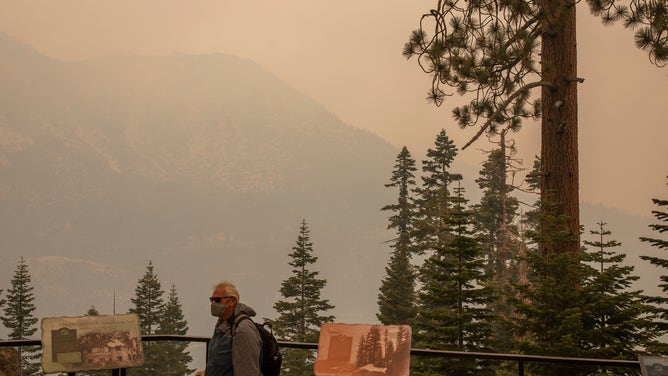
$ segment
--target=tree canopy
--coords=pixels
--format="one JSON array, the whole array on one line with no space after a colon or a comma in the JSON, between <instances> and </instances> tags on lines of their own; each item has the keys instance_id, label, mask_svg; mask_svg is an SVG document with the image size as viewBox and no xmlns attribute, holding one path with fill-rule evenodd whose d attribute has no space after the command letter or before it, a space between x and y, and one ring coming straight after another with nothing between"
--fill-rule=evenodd
<instances>
[{"instance_id":1,"label":"tree canopy","mask_svg":"<svg viewBox=\"0 0 668 376\"><path fill-rule=\"evenodd\" d=\"M549 253L578 252L580 246L578 151L577 85L585 80L577 75L576 26L576 2L557 0L540 1L532 0L493 1L438 0L435 7L423 15L418 29L413 32L403 50L405 58L416 57L421 69L433 78L428 98L440 106L446 97L455 94L472 96L469 103L452 109L454 117L461 128L477 126L478 130L463 150L485 133L494 135L506 130L519 131L524 119L541 117L541 200L550 205L542 205L543 218L564 216L563 230L572 234L568 242L552 242L544 225L541 248ZM635 29L636 45L646 51L654 64L665 65L668 60L667 4L665 0L586 0L591 12L607 23L620 21L627 27ZM532 98L532 92L538 89L541 95Z\"/></svg>"}]
</instances>

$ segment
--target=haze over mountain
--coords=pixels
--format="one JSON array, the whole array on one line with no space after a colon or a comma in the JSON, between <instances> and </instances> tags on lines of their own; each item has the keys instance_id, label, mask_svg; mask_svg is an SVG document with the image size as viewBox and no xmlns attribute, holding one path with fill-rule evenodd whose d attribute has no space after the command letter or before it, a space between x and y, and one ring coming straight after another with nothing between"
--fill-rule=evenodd
<instances>
[{"instance_id":1,"label":"haze over mountain","mask_svg":"<svg viewBox=\"0 0 668 376\"><path fill-rule=\"evenodd\" d=\"M0 248L0 289L6 289L20 255L28 259L36 295L37 316L81 316L92 304L103 314L127 312L136 285L150 259L166 292L174 282L193 335L210 335L207 297L212 284L223 277L238 283L244 301L255 307L261 317L274 317L272 305L279 297L280 282L290 275L289 258L302 218L308 222L321 276L329 281L322 295L334 304L337 322L375 323L377 293L388 257L387 214L378 209L396 198L386 187L398 150L376 135L342 123L336 116L252 62L227 55L177 55L149 57L118 53L84 61L66 63L51 59L0 33L0 177ZM599 219L608 222L631 262L640 266L636 255L652 253L636 240L640 234L651 235L645 219L627 216L618 211L583 205L583 224L592 230ZM642 271L642 287L656 287L655 268ZM462 172L469 183L477 177L478 170Z\"/></svg>"},{"instance_id":2,"label":"haze over mountain","mask_svg":"<svg viewBox=\"0 0 668 376\"><path fill-rule=\"evenodd\" d=\"M19 255L29 259L37 296L38 315L81 315L93 304L102 313L110 314L115 290L117 312L124 312L150 259L166 291L174 282L192 330L203 335L209 333L207 298L212 284L223 277L237 282L247 302L256 307L260 315L271 317L281 281L289 275L288 256L296 240L302 218L309 224L321 275L330 282L325 294L337 307L337 317L363 321L372 320L377 292L388 251L385 215L378 209L392 200L393 194L383 186L389 177L397 150L378 137L342 123L332 114L251 62L225 55L145 57L120 54L69 64L50 59L4 35L0 35L0 83L0 213L3 281L0 289L8 283Z\"/></svg>"}]
</instances>

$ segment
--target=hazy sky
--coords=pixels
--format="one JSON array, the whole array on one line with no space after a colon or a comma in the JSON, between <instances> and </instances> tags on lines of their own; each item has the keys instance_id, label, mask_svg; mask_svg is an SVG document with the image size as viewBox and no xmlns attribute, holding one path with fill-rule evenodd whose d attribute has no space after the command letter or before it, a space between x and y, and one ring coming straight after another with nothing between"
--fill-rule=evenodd
<instances>
[{"instance_id":1,"label":"hazy sky","mask_svg":"<svg viewBox=\"0 0 668 376\"><path fill-rule=\"evenodd\" d=\"M437 109L425 100L431 79L421 72L415 61L406 61L401 55L402 46L421 18L437 1L393 0L255 0L0 0L0 31L11 35L48 56L63 60L80 60L120 51L145 55L226 53L253 60L317 101L348 124L374 132L398 147L406 145L416 159L421 160L442 127L461 148L477 129L459 130L452 120L449 102ZM659 69L650 64L647 55L634 47L632 33L620 27L605 27L588 15L584 2L578 4L578 32L579 76L586 79L579 89L580 179L582 201L618 208L628 213L650 216L652 197L667 198L668 152L668 68ZM516 137L519 154L528 169L539 150L539 125L527 123ZM459 168L478 165L483 156L478 149L491 149L490 145L482 140L458 156ZM471 181L477 176L478 166L467 177ZM462 99L453 97L453 103L462 103Z\"/></svg>"}]
</instances>

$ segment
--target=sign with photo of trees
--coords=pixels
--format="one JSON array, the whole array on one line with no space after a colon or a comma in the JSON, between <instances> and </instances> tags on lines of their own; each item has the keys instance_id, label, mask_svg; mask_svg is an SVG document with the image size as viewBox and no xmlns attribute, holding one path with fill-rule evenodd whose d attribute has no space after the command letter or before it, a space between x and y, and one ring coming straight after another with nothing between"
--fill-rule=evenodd
<instances>
[{"instance_id":1,"label":"sign with photo of trees","mask_svg":"<svg viewBox=\"0 0 668 376\"><path fill-rule=\"evenodd\" d=\"M344 375L357 376L409 376L411 340L411 327L406 325L379 325L355 324L325 323L321 328L318 345L318 355L314 369L316 376L340 376Z\"/></svg>"}]
</instances>

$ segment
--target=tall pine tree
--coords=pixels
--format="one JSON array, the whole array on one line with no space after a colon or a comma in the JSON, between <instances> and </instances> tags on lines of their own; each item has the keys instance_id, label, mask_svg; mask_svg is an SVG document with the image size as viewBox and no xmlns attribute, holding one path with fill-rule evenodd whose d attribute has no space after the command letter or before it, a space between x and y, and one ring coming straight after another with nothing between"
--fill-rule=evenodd
<instances>
[{"instance_id":1,"label":"tall pine tree","mask_svg":"<svg viewBox=\"0 0 668 376\"><path fill-rule=\"evenodd\" d=\"M38 319L32 315L35 310L33 289L27 263L22 256L18 261L13 278L11 280L11 286L7 291L6 304L3 309L4 315L0 318L3 324L9 331L8 337L12 340L16 340L29 339L37 330L36 324ZM39 347L20 347L17 349L19 362L18 369L18 376L24 376L41 374L41 369L39 363L40 354Z\"/></svg>"},{"instance_id":2,"label":"tall pine tree","mask_svg":"<svg viewBox=\"0 0 668 376\"><path fill-rule=\"evenodd\" d=\"M454 195L450 197L450 209L447 215L441 219L446 229L451 235L442 245L438 246L422 267L420 277L423 287L418 296L420 305L416 319L414 336L420 347L433 349L463 351L488 351L492 325L490 312L487 308L492 300L491 290L487 282L489 275L485 273L485 259L482 244L482 238L473 232L472 221L472 212L466 208L466 200L463 196L463 188L457 188ZM438 359L420 361L415 367L415 375L442 375L493 374L493 370L472 359Z\"/></svg>"},{"instance_id":3,"label":"tall pine tree","mask_svg":"<svg viewBox=\"0 0 668 376\"><path fill-rule=\"evenodd\" d=\"M164 293L151 261L149 261L145 273L138 283L135 289L135 297L130 299L134 307L130 309L130 313L134 313L138 315L141 334L144 335L155 334L160 327L160 322L163 317L164 302L162 297ZM152 342L143 342L143 348L145 362L143 367L139 368L133 368L128 371L132 376L146 376L163 374L163 364L160 358L160 347L158 343Z\"/></svg>"},{"instance_id":4,"label":"tall pine tree","mask_svg":"<svg viewBox=\"0 0 668 376\"><path fill-rule=\"evenodd\" d=\"M180 376L189 374L196 370L187 368L189 364L192 360L192 357L187 350L188 344L182 341L160 342L160 357L162 357L163 368L162 375L167 376ZM178 297L175 285L172 285L168 295L160 321L160 327L156 334L186 335L188 331L188 324L184 317L182 310L182 306Z\"/></svg>"},{"instance_id":5,"label":"tall pine tree","mask_svg":"<svg viewBox=\"0 0 668 376\"><path fill-rule=\"evenodd\" d=\"M275 322L275 330L278 338L289 341L300 342L317 342L321 324L334 321L334 316L323 314L334 307L327 299L321 299L321 292L326 284L326 280L318 278L319 272L308 269L319 259L313 255L313 245L310 240L310 233L307 223L303 220L300 227L296 243L290 256L291 260L289 264L292 268L292 276L282 282L280 292L283 298L274 304L274 309L279 313L279 317ZM282 372L289 375L300 376L312 375L315 356L314 351L298 349L285 349L282 367Z\"/></svg>"},{"instance_id":6,"label":"tall pine tree","mask_svg":"<svg viewBox=\"0 0 668 376\"><path fill-rule=\"evenodd\" d=\"M375 325L370 327L370 328L366 335L362 337L358 349L356 359L356 366L359 368L367 365L371 365L378 368L385 367L385 361L383 351L383 343L381 340L381 334L380 327Z\"/></svg>"},{"instance_id":7,"label":"tall pine tree","mask_svg":"<svg viewBox=\"0 0 668 376\"><path fill-rule=\"evenodd\" d=\"M587 272L583 266L585 254L581 252L570 252L554 254L547 254L536 249L528 249L526 255L528 269L526 282L518 282L515 287L517 293L514 300L515 313L512 322L516 350L525 354L576 357L586 357L581 345L584 333L583 316L584 295L582 285ZM530 364L537 374L548 376L553 375L573 375L576 370L568 365L540 364ZM553 237L569 237L569 233L560 229L559 223L564 217L551 217L547 220L541 220L539 226L549 225L554 233ZM541 244L543 231L529 231L533 244Z\"/></svg>"},{"instance_id":8,"label":"tall pine tree","mask_svg":"<svg viewBox=\"0 0 668 376\"><path fill-rule=\"evenodd\" d=\"M413 32L403 51L405 58L416 57L421 68L432 77L430 97L439 106L449 94L447 90L470 96L470 102L454 109L453 114L461 128L477 126L478 130L464 148L486 133L495 134L500 124L519 131L523 118L541 116L541 201L555 204L541 206L542 220L550 221L549 217L560 217L556 231L569 234L558 242L549 241L553 232L546 224L541 226L541 251L555 253L580 251L577 92L578 84L583 81L577 74L576 2L559 0L523 1L476 1L450 0L440 1L420 18L420 28ZM635 31L636 45L646 51L655 64L662 66L668 62L668 39L666 33L668 3L664 0L586 0L592 14L601 17L606 24L618 21ZM539 91L540 100L531 100L532 91Z\"/></svg>"},{"instance_id":9,"label":"tall pine tree","mask_svg":"<svg viewBox=\"0 0 668 376\"><path fill-rule=\"evenodd\" d=\"M665 296L668 294L668 274L665 273L668 269L668 259L664 257L644 255L640 258L651 263L651 264L663 269L663 274L659 278L660 281L659 286L664 295L651 297L648 302L655 306L655 310L658 317L656 324L663 334L668 333L668 297ZM668 231L668 199L654 199L652 200L657 208L651 212L658 222L649 226L650 228L657 233L657 237L652 237L646 236L640 237L640 241L648 243L659 250L663 251L668 250L668 239L659 237ZM650 348L651 352L664 355L668 355L668 343L654 342Z\"/></svg>"},{"instance_id":10,"label":"tall pine tree","mask_svg":"<svg viewBox=\"0 0 668 376\"><path fill-rule=\"evenodd\" d=\"M413 233L415 248L418 254L428 253L440 247L453 236L444 222L451 210L451 192L452 184L462 179L460 174L450 172L451 166L457 154L457 149L447 135L444 129L436 137L434 148L427 149L427 159L422 161L422 185L416 189L416 218L414 222Z\"/></svg>"},{"instance_id":11,"label":"tall pine tree","mask_svg":"<svg viewBox=\"0 0 668 376\"><path fill-rule=\"evenodd\" d=\"M415 186L415 180L414 173L417 169L408 149L404 146L396 159L390 183L384 185L389 188L394 188L398 190L398 198L396 203L384 206L381 210L394 212L389 219L388 229L396 230L396 236L391 242L392 252L388 265L385 269L386 276L381 283L380 291L378 297L379 312L377 316L380 322L387 325L392 324L398 325L410 324L415 315L415 272L411 262L411 251L412 247L411 232L412 223L414 218L414 205L411 193Z\"/></svg>"},{"instance_id":12,"label":"tall pine tree","mask_svg":"<svg viewBox=\"0 0 668 376\"><path fill-rule=\"evenodd\" d=\"M598 229L589 232L598 239L593 241L585 240L584 244L592 248L586 251L589 274L583 284L583 290L585 297L583 318L585 333L583 346L590 357L606 359L635 359L657 335L656 327L651 320L650 307L645 304L646 298L641 291L632 289L632 284L640 278L632 273L635 267L623 264L626 255L611 251L622 244L614 240L608 240L612 232L606 229L606 224L602 221L597 224ZM637 374L635 370L621 369L615 371L616 375Z\"/></svg>"},{"instance_id":13,"label":"tall pine tree","mask_svg":"<svg viewBox=\"0 0 668 376\"><path fill-rule=\"evenodd\" d=\"M506 144L505 137L502 137L499 148L490 152L479 173L479 178L475 181L483 191L480 203L474 206L474 228L484 236L485 242L484 247L487 260L487 273L493 276L491 286L497 298L490 307L494 315L503 318L508 318L511 314L512 309L508 301L508 294L512 294L511 284L517 279L517 257L521 243L517 227L515 223L519 201L510 194L515 188L507 182L507 177L512 167L511 162L514 149ZM494 336L498 350L508 350L509 334L500 319L494 327Z\"/></svg>"}]
</instances>

